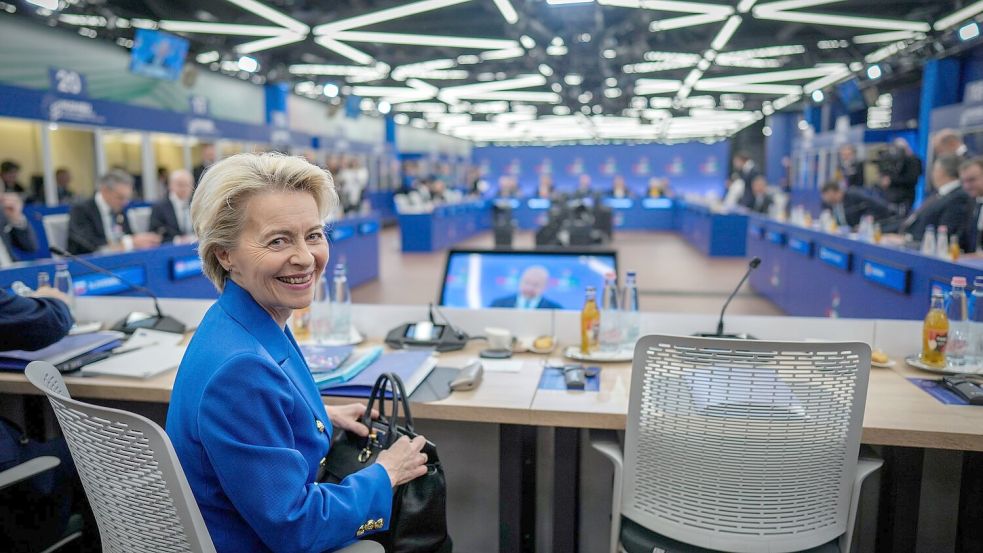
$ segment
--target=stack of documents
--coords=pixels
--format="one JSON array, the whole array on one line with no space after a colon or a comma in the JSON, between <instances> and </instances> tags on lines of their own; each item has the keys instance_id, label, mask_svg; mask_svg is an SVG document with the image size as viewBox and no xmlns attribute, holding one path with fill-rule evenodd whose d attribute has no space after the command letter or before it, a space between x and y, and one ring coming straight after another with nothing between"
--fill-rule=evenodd
<instances>
[{"instance_id":1,"label":"stack of documents","mask_svg":"<svg viewBox=\"0 0 983 553\"><path fill-rule=\"evenodd\" d=\"M61 373L76 370L88 362L100 357L105 357L109 351L120 345L124 334L112 331L104 331L77 335L70 335L47 347L36 351L30 351L15 350L0 352L0 370L8 370L23 371L30 362L39 360L48 362L55 366Z\"/></svg>"},{"instance_id":2,"label":"stack of documents","mask_svg":"<svg viewBox=\"0 0 983 553\"><path fill-rule=\"evenodd\" d=\"M372 387L379 376L384 373L395 373L403 380L407 395L411 395L430 374L436 366L437 360L432 350L401 350L379 355L369 364L361 369L356 375L345 381L333 384L319 385L323 395L367 398L371 393ZM381 354L381 348L372 348L378 349Z\"/></svg>"},{"instance_id":3,"label":"stack of documents","mask_svg":"<svg viewBox=\"0 0 983 553\"><path fill-rule=\"evenodd\" d=\"M82 367L82 376L109 376L139 378L148 378L178 367L186 350L186 345L181 344L185 336L181 334L144 329L138 329L123 345L114 351L112 355L105 359Z\"/></svg>"}]
</instances>

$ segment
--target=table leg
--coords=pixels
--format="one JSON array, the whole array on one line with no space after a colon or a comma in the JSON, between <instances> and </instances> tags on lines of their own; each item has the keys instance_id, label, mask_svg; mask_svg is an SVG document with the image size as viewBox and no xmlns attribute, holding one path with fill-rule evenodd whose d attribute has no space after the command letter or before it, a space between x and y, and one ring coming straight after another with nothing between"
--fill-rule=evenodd
<instances>
[{"instance_id":1,"label":"table leg","mask_svg":"<svg viewBox=\"0 0 983 553\"><path fill-rule=\"evenodd\" d=\"M500 428L499 507L499 553L531 553L535 552L536 474L536 431L534 427L502 424Z\"/></svg>"},{"instance_id":2,"label":"table leg","mask_svg":"<svg viewBox=\"0 0 983 553\"><path fill-rule=\"evenodd\" d=\"M960 500L957 533L957 550L961 553L983 553L983 527L980 523L983 512L983 452L963 452L963 459Z\"/></svg>"},{"instance_id":3,"label":"table leg","mask_svg":"<svg viewBox=\"0 0 983 553\"><path fill-rule=\"evenodd\" d=\"M898 447L884 447L882 454L884 461L881 479L880 510L878 522L877 550L895 553L914 553L916 545L924 450L918 448Z\"/></svg>"},{"instance_id":4,"label":"table leg","mask_svg":"<svg viewBox=\"0 0 983 553\"><path fill-rule=\"evenodd\" d=\"M579 484L581 431L576 428L554 428L554 467L552 544L554 552L564 552L577 553L579 549L579 500L580 482Z\"/></svg>"}]
</instances>

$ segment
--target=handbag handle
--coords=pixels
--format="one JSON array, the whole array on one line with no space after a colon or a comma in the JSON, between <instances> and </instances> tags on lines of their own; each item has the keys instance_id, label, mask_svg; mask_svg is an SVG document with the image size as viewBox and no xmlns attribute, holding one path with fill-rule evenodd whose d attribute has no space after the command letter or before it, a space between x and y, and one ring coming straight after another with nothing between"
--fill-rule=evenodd
<instances>
[{"instance_id":1,"label":"handbag handle","mask_svg":"<svg viewBox=\"0 0 983 553\"><path fill-rule=\"evenodd\" d=\"M391 382L395 384L395 387L398 387L400 402L403 406L405 425L408 430L415 433L414 424L410 409L409 400L401 377L394 373L389 373L389 378ZM394 399L395 397L395 390L394 392Z\"/></svg>"},{"instance_id":2,"label":"handbag handle","mask_svg":"<svg viewBox=\"0 0 983 553\"><path fill-rule=\"evenodd\" d=\"M387 389L391 387L393 395L392 402L392 416L388 419L389 426L387 434L387 443L382 444L384 448L388 448L395 440L397 433L397 426L399 415L399 398L396 385L392 384L392 379L393 375L390 373L384 373L379 376L374 385L365 411L362 418L362 422L367 428L372 429L372 423L371 412L378 398L380 415L381 419L386 417L385 403L385 393ZM370 436L365 439L367 445L371 437L371 431Z\"/></svg>"}]
</instances>

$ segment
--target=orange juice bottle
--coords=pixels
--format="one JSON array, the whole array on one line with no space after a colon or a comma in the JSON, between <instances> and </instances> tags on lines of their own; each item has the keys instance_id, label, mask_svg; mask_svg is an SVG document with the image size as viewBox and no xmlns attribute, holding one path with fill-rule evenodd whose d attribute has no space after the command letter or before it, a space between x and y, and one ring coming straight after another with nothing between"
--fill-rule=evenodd
<instances>
[{"instance_id":1,"label":"orange juice bottle","mask_svg":"<svg viewBox=\"0 0 983 553\"><path fill-rule=\"evenodd\" d=\"M952 260L953 261L957 261L961 253L961 250L959 245L959 241L957 236L951 236L950 239L949 254Z\"/></svg>"},{"instance_id":2,"label":"orange juice bottle","mask_svg":"<svg viewBox=\"0 0 983 553\"><path fill-rule=\"evenodd\" d=\"M921 361L927 365L934 367L944 367L946 363L945 350L949 329L949 322L945 310L943 295L941 291L933 291L930 309L924 320L922 346Z\"/></svg>"},{"instance_id":3,"label":"orange juice bottle","mask_svg":"<svg viewBox=\"0 0 983 553\"><path fill-rule=\"evenodd\" d=\"M581 314L581 339L580 352L585 355L595 352L598 346L600 315L595 298L596 294L594 286L588 286L586 289L586 299Z\"/></svg>"},{"instance_id":4,"label":"orange juice bottle","mask_svg":"<svg viewBox=\"0 0 983 553\"><path fill-rule=\"evenodd\" d=\"M879 223L874 223L873 232L873 240L875 244L879 244L881 241L883 236L883 232L881 227Z\"/></svg>"},{"instance_id":5,"label":"orange juice bottle","mask_svg":"<svg viewBox=\"0 0 983 553\"><path fill-rule=\"evenodd\" d=\"M308 342L311 338L311 317L310 306L293 310L291 321L291 331L296 341L301 342Z\"/></svg>"}]
</instances>

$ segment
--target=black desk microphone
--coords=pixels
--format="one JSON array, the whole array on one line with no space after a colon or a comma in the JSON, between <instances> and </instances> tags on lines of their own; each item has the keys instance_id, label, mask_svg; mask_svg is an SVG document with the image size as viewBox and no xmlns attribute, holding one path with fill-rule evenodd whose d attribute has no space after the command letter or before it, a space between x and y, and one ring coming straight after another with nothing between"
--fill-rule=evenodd
<instances>
[{"instance_id":1,"label":"black desk microphone","mask_svg":"<svg viewBox=\"0 0 983 553\"><path fill-rule=\"evenodd\" d=\"M741 339L754 339L750 336L745 334L724 334L724 316L727 308L744 283L749 277L750 273L760 265L761 261L760 257L755 257L750 260L747 269L737 286L730 295L724 304L721 312L716 331L712 333L698 333L694 336L703 337L711 337Z\"/></svg>"},{"instance_id":2,"label":"black desk microphone","mask_svg":"<svg viewBox=\"0 0 983 553\"><path fill-rule=\"evenodd\" d=\"M134 312L129 314L111 328L129 334L140 328L146 328L161 331L181 334L185 332L186 326L178 320L162 314L157 296L149 289L129 281L83 258L71 254L57 246L49 246L49 251L53 254L73 260L96 272L110 276L129 286L133 289L146 295L153 300L156 314L152 315L138 312Z\"/></svg>"}]
</instances>

